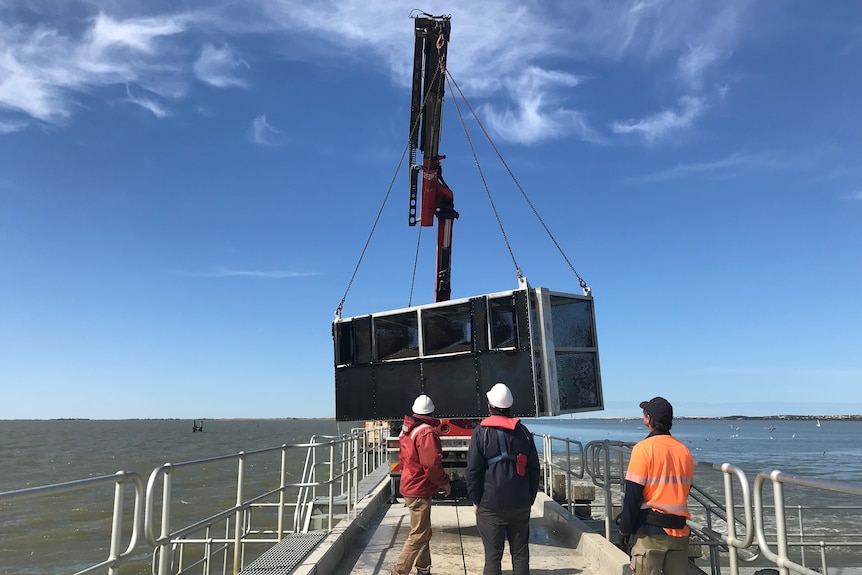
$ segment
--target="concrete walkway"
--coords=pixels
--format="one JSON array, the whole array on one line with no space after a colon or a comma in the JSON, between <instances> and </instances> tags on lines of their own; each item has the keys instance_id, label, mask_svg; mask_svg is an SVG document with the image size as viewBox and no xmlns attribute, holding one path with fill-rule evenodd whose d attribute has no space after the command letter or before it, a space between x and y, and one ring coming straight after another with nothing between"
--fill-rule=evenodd
<instances>
[{"instance_id":1,"label":"concrete walkway","mask_svg":"<svg viewBox=\"0 0 862 575\"><path fill-rule=\"evenodd\" d=\"M388 574L394 565L409 531L409 512L400 498L394 503L389 503L389 477L384 477L358 502L355 509L329 532L293 534L263 554L242 571L241 575L365 575ZM628 556L577 518L571 518L563 508L540 491L531 512L530 555L531 575L630 575ZM484 563L484 550L476 525L472 505L442 501L434 503L431 520L434 532L431 542L433 575L481 575ZM503 573L513 573L507 547L503 561Z\"/></svg>"},{"instance_id":2,"label":"concrete walkway","mask_svg":"<svg viewBox=\"0 0 862 575\"><path fill-rule=\"evenodd\" d=\"M541 493L532 511L530 544L531 560L531 575L574 575L579 574L622 575L628 557L601 537L585 547L586 540L561 516L547 517L546 503L558 508ZM439 502L432 508L432 522L434 533L431 542L433 575L481 575L485 558L483 548L476 526L472 505ZM399 499L381 514L379 522L369 527L363 537L355 542L347 552L333 575L361 575L386 574L394 565L409 530L409 511ZM512 573L512 565L507 546L503 561L503 573ZM601 550L595 548L596 543Z\"/></svg>"}]
</instances>

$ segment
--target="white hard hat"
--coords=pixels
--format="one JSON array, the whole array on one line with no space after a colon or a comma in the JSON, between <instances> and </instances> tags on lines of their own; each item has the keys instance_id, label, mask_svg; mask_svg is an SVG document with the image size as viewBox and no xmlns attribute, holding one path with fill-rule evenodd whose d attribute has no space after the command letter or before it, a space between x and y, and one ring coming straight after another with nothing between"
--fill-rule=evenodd
<instances>
[{"instance_id":1,"label":"white hard hat","mask_svg":"<svg viewBox=\"0 0 862 575\"><path fill-rule=\"evenodd\" d=\"M511 407L514 401L513 396L509 388L504 383L497 383L486 394L489 404L494 407L503 409Z\"/></svg>"},{"instance_id":2,"label":"white hard hat","mask_svg":"<svg viewBox=\"0 0 862 575\"><path fill-rule=\"evenodd\" d=\"M414 402L412 408L413 413L424 415L432 414L435 408L433 401L428 395L422 394L417 397Z\"/></svg>"}]
</instances>

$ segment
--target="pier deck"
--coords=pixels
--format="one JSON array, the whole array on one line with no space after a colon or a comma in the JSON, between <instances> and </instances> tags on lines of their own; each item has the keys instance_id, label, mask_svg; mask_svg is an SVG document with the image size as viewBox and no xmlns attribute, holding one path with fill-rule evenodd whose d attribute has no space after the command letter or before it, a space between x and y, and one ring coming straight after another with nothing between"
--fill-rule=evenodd
<instances>
[{"instance_id":1,"label":"pier deck","mask_svg":"<svg viewBox=\"0 0 862 575\"><path fill-rule=\"evenodd\" d=\"M431 541L432 571L434 575L482 574L484 553L482 543L476 527L475 516L471 505L440 503L432 508L432 522L434 533ZM400 501L390 506L373 530L369 530L367 541L357 542L355 550L348 552L333 575L367 575L386 574L394 566L410 527L409 511ZM531 553L531 574L536 575L571 575L597 572L591 560L575 548L575 542L541 516L541 509L534 508L531 523L530 549ZM511 573L512 565L507 546L503 561L503 571Z\"/></svg>"},{"instance_id":2,"label":"pier deck","mask_svg":"<svg viewBox=\"0 0 862 575\"><path fill-rule=\"evenodd\" d=\"M257 575L359 575L388 574L394 565L409 530L409 512L400 498L393 504L388 503L388 482L383 481L374 491L361 501L353 518L343 521L293 568L268 570L257 568L263 561L251 565L242 572ZM532 575L624 575L628 571L628 556L577 519L570 520L565 510L540 492L532 509L530 544ZM472 505L442 501L432 507L432 524L434 532L431 542L433 575L481 575L484 561L483 547L476 526ZM503 573L511 573L512 566L507 547L503 561Z\"/></svg>"}]
</instances>

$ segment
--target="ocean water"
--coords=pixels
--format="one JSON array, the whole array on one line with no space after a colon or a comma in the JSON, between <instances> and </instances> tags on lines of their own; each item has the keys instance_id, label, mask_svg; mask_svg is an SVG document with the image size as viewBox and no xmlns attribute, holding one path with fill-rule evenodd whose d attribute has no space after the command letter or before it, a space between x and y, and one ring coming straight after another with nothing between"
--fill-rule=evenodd
<instances>
[{"instance_id":1,"label":"ocean water","mask_svg":"<svg viewBox=\"0 0 862 575\"><path fill-rule=\"evenodd\" d=\"M314 435L335 435L349 431L353 424L328 420L205 420L203 433L192 433L192 421L162 420L93 421L89 420L35 421L0 421L0 492L110 474L120 470L139 472L145 482L153 469L167 462L176 463L289 444L305 443ZM744 471L751 481L758 472L778 469L784 473L815 480L862 483L862 422L823 420L821 428L812 421L732 420L676 420L672 433L687 444L697 460L715 463L730 462ZM105 558L104 550L94 554L91 541L97 536L105 546L109 540L111 496L93 499L64 496L46 501L0 503L0 575L72 573ZM531 431L586 442L597 440L639 441L647 434L640 419L560 419L524 420ZM208 466L206 476L190 479L203 484L181 499L190 509L208 504L215 493L229 501L236 484L236 464L221 466ZM862 512L862 500L787 488L786 495L789 502L795 497L807 504L848 507L846 516L829 510L822 522L859 533L858 517ZM122 574L149 573L149 557L144 556L120 570ZM292 463L298 482L304 450L296 450ZM852 565L858 549L842 560Z\"/></svg>"}]
</instances>

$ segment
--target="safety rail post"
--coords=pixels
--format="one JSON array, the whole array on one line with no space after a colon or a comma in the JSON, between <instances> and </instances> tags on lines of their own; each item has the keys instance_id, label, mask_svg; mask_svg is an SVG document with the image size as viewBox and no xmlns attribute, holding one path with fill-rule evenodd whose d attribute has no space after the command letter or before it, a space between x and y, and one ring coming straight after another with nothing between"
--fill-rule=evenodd
<instances>
[{"instance_id":1,"label":"safety rail post","mask_svg":"<svg viewBox=\"0 0 862 575\"><path fill-rule=\"evenodd\" d=\"M309 507L307 511L309 520L313 511L314 502L317 500L317 488L318 484L317 479L317 452L318 446L315 444L311 449L311 457L312 461L311 470L312 475L310 492L311 492Z\"/></svg>"},{"instance_id":2,"label":"safety rail post","mask_svg":"<svg viewBox=\"0 0 862 575\"><path fill-rule=\"evenodd\" d=\"M122 534L122 520L123 504L125 492L125 485L119 480L115 486L114 503L112 517L112 522L111 537L109 549L109 560L111 564L108 570L109 575L117 575L119 572L119 567L116 563L120 553L120 546Z\"/></svg>"},{"instance_id":3,"label":"safety rail post","mask_svg":"<svg viewBox=\"0 0 862 575\"><path fill-rule=\"evenodd\" d=\"M211 535L211 527L207 527L205 531L204 538L205 542L203 552L204 568L203 575L208 575L212 572L212 568L211 564L212 560L212 547L213 541Z\"/></svg>"},{"instance_id":4,"label":"safety rail post","mask_svg":"<svg viewBox=\"0 0 862 575\"><path fill-rule=\"evenodd\" d=\"M363 441L358 436L354 440L354 452L357 459L352 473L353 477L353 497L355 502L358 503L359 495L358 487L360 478L359 475L360 466L359 457L360 441ZM361 456L363 476L367 475L368 463L369 456L364 448Z\"/></svg>"},{"instance_id":5,"label":"safety rail post","mask_svg":"<svg viewBox=\"0 0 862 575\"><path fill-rule=\"evenodd\" d=\"M236 502L237 509L235 515L234 538L233 569L233 574L238 575L240 568L240 562L242 543L243 521L242 519L243 515L243 499L246 455L245 452L240 452L238 459Z\"/></svg>"},{"instance_id":6,"label":"safety rail post","mask_svg":"<svg viewBox=\"0 0 862 575\"><path fill-rule=\"evenodd\" d=\"M280 474L278 514L277 517L277 537L278 541L282 541L284 534L285 493L287 484L286 482L287 470L287 445L283 444L281 447L281 461Z\"/></svg>"},{"instance_id":7,"label":"safety rail post","mask_svg":"<svg viewBox=\"0 0 862 575\"><path fill-rule=\"evenodd\" d=\"M723 484L725 495L725 507L727 530L727 535L729 539L736 539L735 513L731 479L729 474L723 472ZM731 575L738 575L738 555L736 546L730 545L728 549L728 558Z\"/></svg>"},{"instance_id":8,"label":"safety rail post","mask_svg":"<svg viewBox=\"0 0 862 575\"><path fill-rule=\"evenodd\" d=\"M821 540L819 543L820 554L821 558L821 563L824 575L828 575L827 557L826 556L825 542ZM804 550L804 545L803 548Z\"/></svg>"},{"instance_id":9,"label":"safety rail post","mask_svg":"<svg viewBox=\"0 0 862 575\"><path fill-rule=\"evenodd\" d=\"M788 558L787 534L783 492L783 486L781 482L773 482L773 493L777 543L779 556ZM785 566L780 566L781 575L787 575L789 569Z\"/></svg>"},{"instance_id":10,"label":"safety rail post","mask_svg":"<svg viewBox=\"0 0 862 575\"><path fill-rule=\"evenodd\" d=\"M342 450L345 463L343 467L344 485L342 489L346 502L346 511L349 515L351 508L351 503L353 488L353 476L354 470L359 463L359 453L354 451L354 446L359 446L355 441L355 437L351 434L343 438Z\"/></svg>"},{"instance_id":11,"label":"safety rail post","mask_svg":"<svg viewBox=\"0 0 862 575\"><path fill-rule=\"evenodd\" d=\"M775 563L782 575L789 575L788 563L791 563L787 555L786 531L784 511L783 492L781 484L781 471L775 470L767 474L761 472L755 479L754 495L755 499L755 514L758 543L764 555ZM778 553L773 553L768 544L765 533L761 492L762 485L767 477L772 480L773 495L776 526L776 536L778 548ZM808 575L814 575L813 571Z\"/></svg>"},{"instance_id":12,"label":"safety rail post","mask_svg":"<svg viewBox=\"0 0 862 575\"><path fill-rule=\"evenodd\" d=\"M800 545L801 559L801 564L806 567L805 547L804 540L803 514L801 505L797 505L797 516L799 528Z\"/></svg>"},{"instance_id":13,"label":"safety rail post","mask_svg":"<svg viewBox=\"0 0 862 575\"><path fill-rule=\"evenodd\" d=\"M345 436L342 441L342 492L345 497L345 510L348 516L351 510L352 480L354 458L353 450L354 440L352 436Z\"/></svg>"},{"instance_id":14,"label":"safety rail post","mask_svg":"<svg viewBox=\"0 0 862 575\"><path fill-rule=\"evenodd\" d=\"M712 575L720 575L721 571L721 562L718 550L715 545L709 545L709 562ZM714 532L713 525L713 517L715 513L712 507L705 506L706 516L706 527L709 533ZM731 566L731 575L738 575L738 569L735 573Z\"/></svg>"},{"instance_id":15,"label":"safety rail post","mask_svg":"<svg viewBox=\"0 0 862 575\"><path fill-rule=\"evenodd\" d=\"M163 492L160 539L161 543L159 546L159 575L169 575L171 566L170 539L170 521L172 473L172 466L167 463L164 467L163 480Z\"/></svg>"},{"instance_id":16,"label":"safety rail post","mask_svg":"<svg viewBox=\"0 0 862 575\"><path fill-rule=\"evenodd\" d=\"M543 468L543 479L545 487L545 491L546 495L551 496L553 487L553 438L548 435L543 435L543 459L544 463Z\"/></svg>"},{"instance_id":17,"label":"safety rail post","mask_svg":"<svg viewBox=\"0 0 862 575\"><path fill-rule=\"evenodd\" d=\"M298 490L296 507L294 513L294 525L293 532L298 533L302 530L304 523L303 516L305 512L305 507L308 496L309 488L307 484L309 481L309 476L313 476L314 472L313 459L314 444L316 440L316 436L312 436L310 440L310 445L307 450L303 469L301 477L301 484Z\"/></svg>"},{"instance_id":18,"label":"safety rail post","mask_svg":"<svg viewBox=\"0 0 862 575\"><path fill-rule=\"evenodd\" d=\"M603 479L605 486L605 538L611 540L611 523L613 520L613 509L612 498L610 464L610 446L606 441L602 443L603 469Z\"/></svg>"},{"instance_id":19,"label":"safety rail post","mask_svg":"<svg viewBox=\"0 0 862 575\"><path fill-rule=\"evenodd\" d=\"M567 506L568 504L569 519L573 516L572 484L571 475L571 452L569 439L565 440L566 452L566 471L567 469L566 478L567 482L566 484Z\"/></svg>"},{"instance_id":20,"label":"safety rail post","mask_svg":"<svg viewBox=\"0 0 862 575\"><path fill-rule=\"evenodd\" d=\"M541 465L542 481L542 487L545 491L545 495L549 495L551 487L548 483L548 467L550 467L550 461L548 461L548 435L542 435L542 459L540 465Z\"/></svg>"},{"instance_id":21,"label":"safety rail post","mask_svg":"<svg viewBox=\"0 0 862 575\"><path fill-rule=\"evenodd\" d=\"M347 444L346 437L342 435L338 441L338 447L340 452L339 459L339 465L340 469L339 478L339 488L342 493L344 492L345 475L345 458L347 454L345 449Z\"/></svg>"},{"instance_id":22,"label":"safety rail post","mask_svg":"<svg viewBox=\"0 0 862 575\"><path fill-rule=\"evenodd\" d=\"M329 452L329 469L328 492L328 530L332 530L333 520L333 507L334 485L334 468L335 446L335 442L330 442Z\"/></svg>"},{"instance_id":23,"label":"safety rail post","mask_svg":"<svg viewBox=\"0 0 862 575\"><path fill-rule=\"evenodd\" d=\"M222 553L222 573L227 573L228 565L228 553L224 552L226 553ZM224 540L228 540L230 536L230 522L226 520L224 531Z\"/></svg>"}]
</instances>

